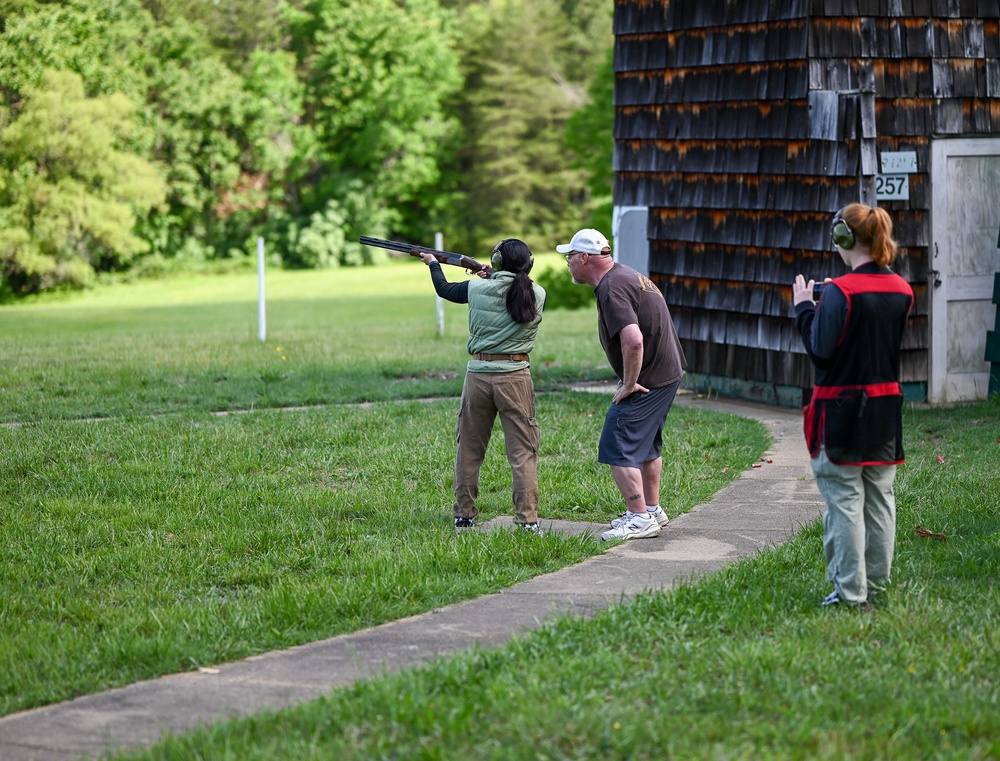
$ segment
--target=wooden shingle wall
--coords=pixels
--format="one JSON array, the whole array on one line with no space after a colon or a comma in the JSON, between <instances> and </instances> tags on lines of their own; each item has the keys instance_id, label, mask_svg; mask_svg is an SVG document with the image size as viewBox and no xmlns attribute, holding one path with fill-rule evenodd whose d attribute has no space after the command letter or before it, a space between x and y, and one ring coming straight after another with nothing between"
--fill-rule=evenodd
<instances>
[{"instance_id":1,"label":"wooden shingle wall","mask_svg":"<svg viewBox=\"0 0 1000 761\"><path fill-rule=\"evenodd\" d=\"M830 247L829 221L834 211L852 201L874 199L874 180L881 152L916 151L918 172L910 176L909 201L879 202L892 215L902 252L894 268L913 285L917 300L904 338L903 381L921 387L928 375L929 171L931 134L949 136L1000 133L1000 0L673 0L615 0L615 204L648 207L649 269L671 307L693 374L736 379L763 388L812 386L812 371L793 322L790 284L797 273L819 279L846 271Z\"/></svg>"}]
</instances>

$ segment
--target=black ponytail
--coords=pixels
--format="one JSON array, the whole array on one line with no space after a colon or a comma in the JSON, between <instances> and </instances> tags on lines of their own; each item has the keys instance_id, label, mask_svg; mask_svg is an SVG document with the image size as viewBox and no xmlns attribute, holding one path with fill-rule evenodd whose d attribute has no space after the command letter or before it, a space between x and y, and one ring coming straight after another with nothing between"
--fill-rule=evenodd
<instances>
[{"instance_id":1,"label":"black ponytail","mask_svg":"<svg viewBox=\"0 0 1000 761\"><path fill-rule=\"evenodd\" d=\"M503 270L514 273L515 277L505 296L506 309L516 323L528 323L536 318L537 308L532 282L528 274L532 268L533 260L530 249L523 241L511 238L502 242L499 247L503 263Z\"/></svg>"}]
</instances>

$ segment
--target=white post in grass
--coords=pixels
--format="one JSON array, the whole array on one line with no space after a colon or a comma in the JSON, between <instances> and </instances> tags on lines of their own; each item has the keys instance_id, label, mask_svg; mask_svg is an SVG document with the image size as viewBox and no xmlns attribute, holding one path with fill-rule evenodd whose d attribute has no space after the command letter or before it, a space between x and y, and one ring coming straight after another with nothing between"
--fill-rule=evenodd
<instances>
[{"instance_id":1,"label":"white post in grass","mask_svg":"<svg viewBox=\"0 0 1000 761\"><path fill-rule=\"evenodd\" d=\"M259 294L258 301L259 340L265 343L266 335L265 294L264 269L264 241L262 237L258 237L257 241Z\"/></svg>"},{"instance_id":2,"label":"white post in grass","mask_svg":"<svg viewBox=\"0 0 1000 761\"><path fill-rule=\"evenodd\" d=\"M439 296L436 297L437 317L438 337L444 337L444 304L443 299ZM443 250L443 235L440 231L435 234L435 243L434 245L437 250Z\"/></svg>"}]
</instances>

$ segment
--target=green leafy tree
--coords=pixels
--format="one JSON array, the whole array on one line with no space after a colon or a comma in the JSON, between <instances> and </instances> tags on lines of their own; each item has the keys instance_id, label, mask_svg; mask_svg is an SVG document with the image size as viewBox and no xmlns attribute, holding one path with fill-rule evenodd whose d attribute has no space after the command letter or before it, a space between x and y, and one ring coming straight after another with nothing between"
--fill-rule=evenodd
<instances>
[{"instance_id":1,"label":"green leafy tree","mask_svg":"<svg viewBox=\"0 0 1000 761\"><path fill-rule=\"evenodd\" d=\"M4 5L13 6L4 16L4 32L0 37L0 108L6 111L17 106L25 89L38 86L43 72L50 69L76 72L81 76L87 95L107 95L120 92L138 105L144 104L148 85L144 63L147 56L143 41L153 28L153 20L136 0L103 0L99 4L86 0L66 0L50 3L12 3L8 0ZM144 136L137 130L131 139L135 140Z\"/></svg>"},{"instance_id":2,"label":"green leafy tree","mask_svg":"<svg viewBox=\"0 0 1000 761\"><path fill-rule=\"evenodd\" d=\"M607 51L613 48L613 36L612 27L614 4L603 0L561 0L560 5L567 24L558 49L564 60L564 67L568 78L574 81L589 83L605 59Z\"/></svg>"},{"instance_id":3,"label":"green leafy tree","mask_svg":"<svg viewBox=\"0 0 1000 761\"><path fill-rule=\"evenodd\" d=\"M585 208L587 225L601 230L610 236L612 223L614 174L613 167L614 140L613 135L614 115L613 94L614 86L613 47L609 49L588 90L589 101L572 115L567 123L566 142L574 157L574 165L585 172L589 194Z\"/></svg>"},{"instance_id":4,"label":"green leafy tree","mask_svg":"<svg viewBox=\"0 0 1000 761\"><path fill-rule=\"evenodd\" d=\"M483 250L502 235L515 234L545 246L570 233L609 200L610 140L606 140L610 82L610 4L605 0L114 0L0 0L0 131L14 126L48 69L78 73L85 98L123 96L135 105L129 129L114 135L117 152L160 165L167 183L167 200L146 214L134 203L134 226L126 243L98 245L92 232L81 257L57 255L62 274L52 275L37 232L28 224L27 187L42 175L35 167L3 157L1 224L5 228L4 261L21 261L19 272L50 272L23 283L26 289L88 278L89 269L125 268L136 262L136 238L148 243L150 271L169 258L205 260L248 252L259 234L294 267L372 264L381 254L356 244L360 233L425 242L442 229L451 248ZM68 184L46 202L48 230L59 213L74 218Z\"/></svg>"},{"instance_id":5,"label":"green leafy tree","mask_svg":"<svg viewBox=\"0 0 1000 761\"><path fill-rule=\"evenodd\" d=\"M147 243L132 233L137 218L165 199L165 187L154 165L118 148L133 129L131 102L122 94L86 98L80 76L72 72L45 71L39 87L26 90L21 113L0 135L0 216L0 265L7 290L24 293L65 285L80 287L89 283L95 269L114 267L149 247Z\"/></svg>"},{"instance_id":6,"label":"green leafy tree","mask_svg":"<svg viewBox=\"0 0 1000 761\"><path fill-rule=\"evenodd\" d=\"M303 0L227 0L223 2L207 2L203 0L143 0L143 6L151 12L159 25L168 26L184 21L205 29L214 49L231 69L244 74L244 66L254 53L260 51L273 52L286 49L289 39L288 14L303 5Z\"/></svg>"},{"instance_id":7,"label":"green leafy tree","mask_svg":"<svg viewBox=\"0 0 1000 761\"><path fill-rule=\"evenodd\" d=\"M203 32L184 22L157 29L146 43L157 66L151 69L149 102L157 141L151 155L166 166L170 191L166 213L148 222L145 232L158 252L167 257L180 250L197 259L212 259L247 250L248 241L265 228L284 201L284 175L296 152L297 126L302 107L302 89L296 77L293 58L289 53L258 51L251 55L245 78L235 73L215 54Z\"/></svg>"},{"instance_id":8,"label":"green leafy tree","mask_svg":"<svg viewBox=\"0 0 1000 761\"><path fill-rule=\"evenodd\" d=\"M295 49L305 70L307 119L316 137L303 159L296 191L305 212L321 209L331 200L343 201L360 180L376 207L393 213L392 227L415 238L425 238L428 233L421 210L434 195L441 178L440 159L457 133L457 124L444 110L441 102L461 85L447 19L435 0L311 0L293 25ZM348 218L351 239L365 232L366 219Z\"/></svg>"},{"instance_id":9,"label":"green leafy tree","mask_svg":"<svg viewBox=\"0 0 1000 761\"><path fill-rule=\"evenodd\" d=\"M588 195L585 172L576 164L565 143L565 127L573 112L587 102L586 86L592 73L583 62L592 61L598 44L602 55L607 46L597 38L610 42L610 20L604 8L607 37L594 37L580 28L580 18L588 18L586 30L601 26L596 4L562 2L555 0L488 0L464 5L458 42L466 86L451 104L465 128L465 139L450 170L463 199L456 205L452 227L457 233L458 245L471 250L484 250L506 235L519 235L535 245L550 245L574 231L585 220Z\"/></svg>"},{"instance_id":10,"label":"green leafy tree","mask_svg":"<svg viewBox=\"0 0 1000 761\"><path fill-rule=\"evenodd\" d=\"M124 147L164 167L169 188L168 203L155 214L141 220L136 233L150 243L151 253L167 258L179 255L196 259L222 257L248 250L248 240L288 223L284 211L285 172L294 157L302 105L302 89L295 70L296 60L290 53L260 47L240 60L240 74L227 66L205 27L179 20L156 25L152 14L136 0L108 0L102 3L68 0L6 17L6 32L0 39L0 125L10 120L25 88L38 84L44 66L78 72L88 95L123 93L137 106L135 124ZM215 7L198 1L197 7Z\"/></svg>"}]
</instances>

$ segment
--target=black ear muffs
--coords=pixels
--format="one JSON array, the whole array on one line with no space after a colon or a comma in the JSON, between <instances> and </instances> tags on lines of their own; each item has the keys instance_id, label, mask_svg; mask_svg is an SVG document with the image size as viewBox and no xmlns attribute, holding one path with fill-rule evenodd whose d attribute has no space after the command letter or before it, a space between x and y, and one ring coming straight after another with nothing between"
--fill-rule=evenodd
<instances>
[{"instance_id":1,"label":"black ear muffs","mask_svg":"<svg viewBox=\"0 0 1000 761\"><path fill-rule=\"evenodd\" d=\"M849 250L854 247L856 241L854 233L846 222L841 217L839 211L834 218L832 223L831 232L833 241L836 245L845 250Z\"/></svg>"}]
</instances>

